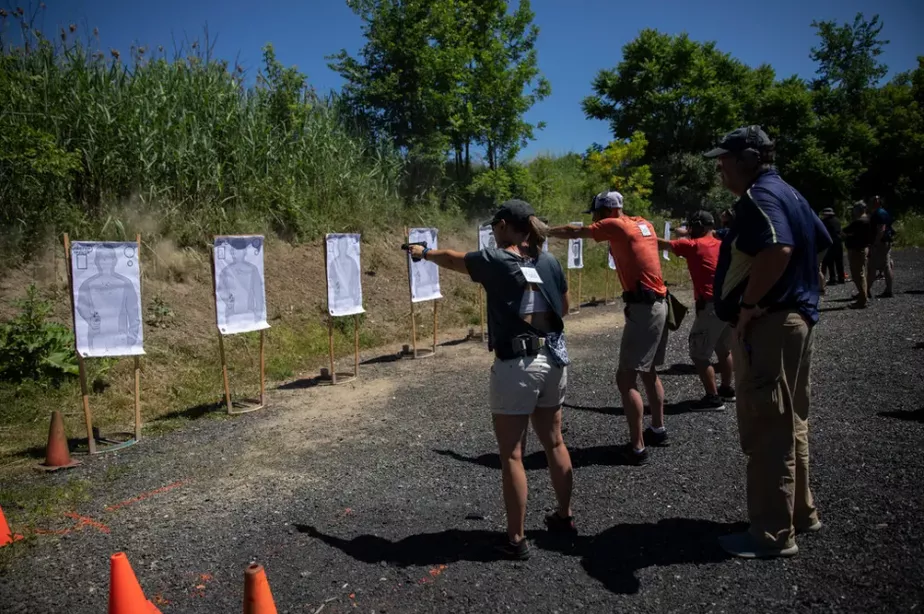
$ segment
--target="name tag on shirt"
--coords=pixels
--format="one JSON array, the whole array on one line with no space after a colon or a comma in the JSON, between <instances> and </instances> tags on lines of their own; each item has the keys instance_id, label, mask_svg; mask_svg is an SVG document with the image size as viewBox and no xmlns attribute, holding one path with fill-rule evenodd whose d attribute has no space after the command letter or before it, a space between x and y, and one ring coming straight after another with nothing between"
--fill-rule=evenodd
<instances>
[{"instance_id":1,"label":"name tag on shirt","mask_svg":"<svg viewBox=\"0 0 924 614\"><path fill-rule=\"evenodd\" d=\"M642 234L642 236L647 237L651 236L651 232L647 225L643 223L639 223L638 226Z\"/></svg>"},{"instance_id":2,"label":"name tag on shirt","mask_svg":"<svg viewBox=\"0 0 924 614\"><path fill-rule=\"evenodd\" d=\"M521 266L520 270L523 274L527 282L532 283L541 284L543 283L538 273L535 268L531 267L525 267Z\"/></svg>"}]
</instances>

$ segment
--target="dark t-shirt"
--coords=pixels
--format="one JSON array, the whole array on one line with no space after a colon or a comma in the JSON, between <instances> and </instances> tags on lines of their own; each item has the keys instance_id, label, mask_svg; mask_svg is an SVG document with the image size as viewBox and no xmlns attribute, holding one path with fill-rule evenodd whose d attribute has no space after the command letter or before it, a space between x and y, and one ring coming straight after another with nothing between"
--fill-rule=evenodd
<instances>
[{"instance_id":1,"label":"dark t-shirt","mask_svg":"<svg viewBox=\"0 0 924 614\"><path fill-rule=\"evenodd\" d=\"M836 216L832 215L823 219L823 224L834 244L840 243L842 239L842 228L840 220Z\"/></svg>"},{"instance_id":2,"label":"dark t-shirt","mask_svg":"<svg viewBox=\"0 0 924 614\"><path fill-rule=\"evenodd\" d=\"M875 238L879 226L885 226L885 231L883 237L883 241L888 242L892 240L894 233L892 226L892 219L888 212L883 208L881 207L876 209L870 217L870 221L873 227L873 237Z\"/></svg>"},{"instance_id":3,"label":"dark t-shirt","mask_svg":"<svg viewBox=\"0 0 924 614\"><path fill-rule=\"evenodd\" d=\"M792 250L790 261L779 280L759 302L759 306L770 310L795 309L814 323L818 319L819 281L819 252L831 247L831 240L821 221L801 194L783 180L774 169L761 174L735 205L735 220L721 246L714 284L714 291L717 315L724 321L737 322L741 298L747 285L755 257L764 249L777 245L790 246Z\"/></svg>"},{"instance_id":4,"label":"dark t-shirt","mask_svg":"<svg viewBox=\"0 0 924 614\"><path fill-rule=\"evenodd\" d=\"M862 250L868 247L872 243L874 230L868 217L864 216L855 220L844 229L844 245L850 250Z\"/></svg>"},{"instance_id":5,"label":"dark t-shirt","mask_svg":"<svg viewBox=\"0 0 924 614\"><path fill-rule=\"evenodd\" d=\"M540 253L538 260L524 259L504 249L488 248L468 253L465 257L465 264L472 280L485 288L487 299L489 350L499 347L508 347L513 337L530 332L530 327L519 314L519 308L527 282L519 267L534 267L543 283L537 285L550 308L558 317L555 332L563 331L563 295L567 290L567 283L560 264L557 259L545 252Z\"/></svg>"}]
</instances>

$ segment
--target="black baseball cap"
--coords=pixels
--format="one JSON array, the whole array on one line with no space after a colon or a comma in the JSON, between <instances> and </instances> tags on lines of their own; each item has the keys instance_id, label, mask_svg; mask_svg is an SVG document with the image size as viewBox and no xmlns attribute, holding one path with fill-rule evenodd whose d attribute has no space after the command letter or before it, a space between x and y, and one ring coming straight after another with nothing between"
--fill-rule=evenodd
<instances>
[{"instance_id":1,"label":"black baseball cap","mask_svg":"<svg viewBox=\"0 0 924 614\"><path fill-rule=\"evenodd\" d=\"M521 225L529 222L529 218L537 214L531 205L523 200L511 199L503 203L490 221L484 224L484 226L493 226L502 221L506 221Z\"/></svg>"},{"instance_id":2,"label":"black baseball cap","mask_svg":"<svg viewBox=\"0 0 924 614\"><path fill-rule=\"evenodd\" d=\"M708 211L704 210L700 210L695 212L690 216L689 221L690 225L715 226L714 216Z\"/></svg>"},{"instance_id":3,"label":"black baseball cap","mask_svg":"<svg viewBox=\"0 0 924 614\"><path fill-rule=\"evenodd\" d=\"M739 128L725 135L720 141L717 147L705 153L704 156L708 158L713 158L730 153L740 153L748 149L760 151L772 147L774 143L758 124Z\"/></svg>"}]
</instances>

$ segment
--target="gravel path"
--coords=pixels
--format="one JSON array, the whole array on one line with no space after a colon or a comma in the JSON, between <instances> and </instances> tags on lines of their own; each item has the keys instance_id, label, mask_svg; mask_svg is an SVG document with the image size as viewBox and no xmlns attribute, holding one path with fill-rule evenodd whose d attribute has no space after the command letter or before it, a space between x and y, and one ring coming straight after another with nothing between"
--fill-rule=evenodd
<instances>
[{"instance_id":1,"label":"gravel path","mask_svg":"<svg viewBox=\"0 0 924 614\"><path fill-rule=\"evenodd\" d=\"M647 468L620 466L614 447L627 439L613 377L619 338L619 307L587 308L569 324L572 367L565 435L576 468L575 507L581 535L572 542L551 541L540 531L542 514L554 504L542 454L532 434L526 463L531 486L528 527L533 530L534 557L525 564L495 560L490 547L504 529L499 466L485 402L489 355L474 342L443 348L435 358L381 362L364 367L362 381L332 389L296 382L273 393L271 409L230 420L203 420L120 452L93 459L67 474L17 476L17 482L58 483L79 477L92 481L93 500L75 511L83 518L58 518L46 528L64 534L33 539L0 578L0 611L7 613L102 613L107 603L109 554L124 549L146 593L165 612L239 612L245 566L253 560L265 565L279 612L618 612L912 611L924 602L924 488L924 251L897 253L896 299L876 301L865 313L845 309L853 286L830 287L818 332L813 376L812 479L825 530L799 539L800 555L792 560L742 561L723 557L715 537L744 526L744 474L733 408L711 413L690 412L686 403L702 394L685 352L690 319L671 337L664 381L673 446L655 450Z\"/></svg>"}]
</instances>

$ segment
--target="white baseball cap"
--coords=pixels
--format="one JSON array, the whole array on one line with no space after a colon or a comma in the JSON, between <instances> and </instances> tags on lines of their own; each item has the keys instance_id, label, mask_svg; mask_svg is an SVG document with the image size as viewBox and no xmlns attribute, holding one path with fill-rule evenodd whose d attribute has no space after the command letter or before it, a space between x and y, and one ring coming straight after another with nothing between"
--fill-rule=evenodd
<instances>
[{"instance_id":1,"label":"white baseball cap","mask_svg":"<svg viewBox=\"0 0 924 614\"><path fill-rule=\"evenodd\" d=\"M609 209L623 209L623 196L617 191L610 191L606 192L602 192L593 197L590 208L583 213L590 214L597 210L606 208Z\"/></svg>"}]
</instances>

